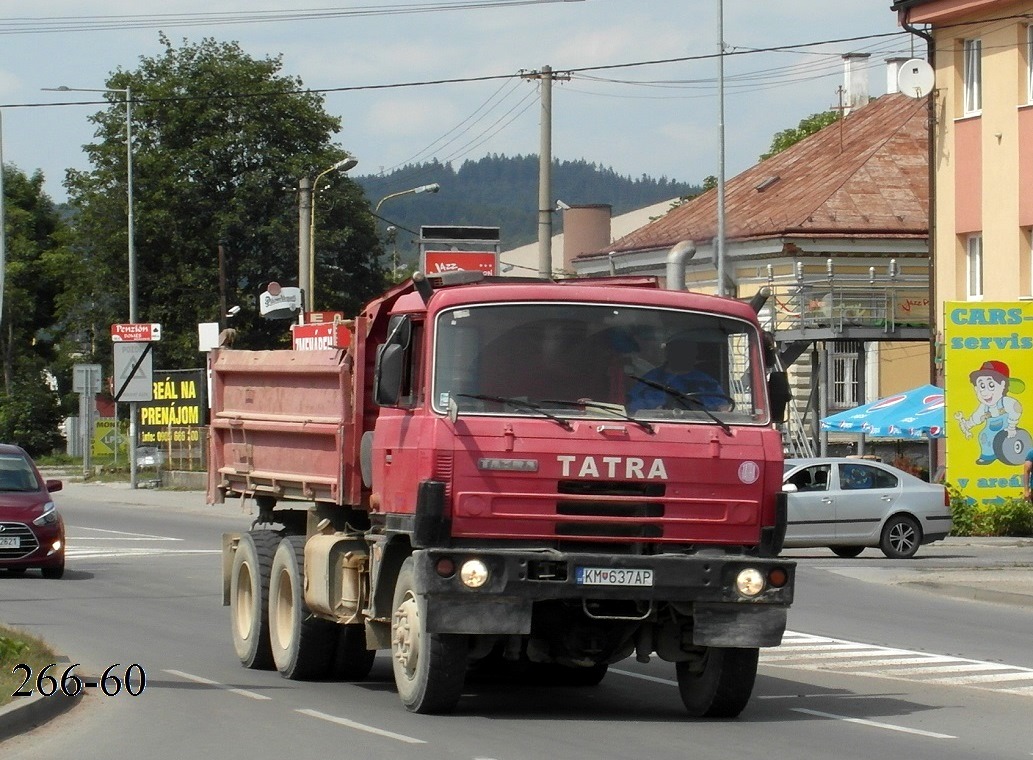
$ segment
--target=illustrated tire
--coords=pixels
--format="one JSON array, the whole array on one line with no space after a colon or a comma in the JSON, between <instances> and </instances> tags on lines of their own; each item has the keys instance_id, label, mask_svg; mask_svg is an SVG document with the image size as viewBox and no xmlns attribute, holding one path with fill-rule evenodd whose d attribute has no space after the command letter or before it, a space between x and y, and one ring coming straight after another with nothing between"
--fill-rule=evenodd
<instances>
[{"instance_id":1,"label":"illustrated tire","mask_svg":"<svg viewBox=\"0 0 1033 760\"><path fill-rule=\"evenodd\" d=\"M1033 445L1033 439L1025 429L1018 429L1015 435L1009 438L1006 431L998 432L993 441L993 447L996 457L1010 466L1019 466L1023 464L1026 454Z\"/></svg>"},{"instance_id":2,"label":"illustrated tire","mask_svg":"<svg viewBox=\"0 0 1033 760\"><path fill-rule=\"evenodd\" d=\"M708 647L701 661L689 662L680 662L676 664L678 686L684 706L692 717L721 718L732 718L738 716L745 707L751 695L757 672L759 653L758 648L734 648Z\"/></svg>"},{"instance_id":3,"label":"illustrated tire","mask_svg":"<svg viewBox=\"0 0 1033 760\"><path fill-rule=\"evenodd\" d=\"M883 529L880 544L880 548L886 556L892 559L905 559L913 557L921 543L921 528L915 520L907 515L895 515L888 520Z\"/></svg>"},{"instance_id":4,"label":"illustrated tire","mask_svg":"<svg viewBox=\"0 0 1033 760\"><path fill-rule=\"evenodd\" d=\"M338 625L337 638L337 646L334 661L333 671L335 678L346 681L361 681L367 677L373 665L377 651L366 649L365 625Z\"/></svg>"},{"instance_id":5,"label":"illustrated tire","mask_svg":"<svg viewBox=\"0 0 1033 760\"><path fill-rule=\"evenodd\" d=\"M304 552L305 536L284 536L276 549L271 566L269 588L269 641L274 664L282 676L294 680L308 680L326 677L330 674L338 635L338 626L333 622L313 617L304 602Z\"/></svg>"},{"instance_id":6,"label":"illustrated tire","mask_svg":"<svg viewBox=\"0 0 1033 760\"><path fill-rule=\"evenodd\" d=\"M863 546L841 546L830 546L829 548L833 553L842 558L853 558L859 556L863 551L865 547Z\"/></svg>"},{"instance_id":7,"label":"illustrated tire","mask_svg":"<svg viewBox=\"0 0 1033 760\"><path fill-rule=\"evenodd\" d=\"M230 583L230 605L231 631L234 647L241 662L246 668L269 669L274 665L269 640L268 615L268 595L272 560L281 536L277 532L269 530L258 530L243 534L233 558Z\"/></svg>"},{"instance_id":8,"label":"illustrated tire","mask_svg":"<svg viewBox=\"0 0 1033 760\"><path fill-rule=\"evenodd\" d=\"M416 593L412 558L407 558L402 565L396 583L392 602L391 645L393 673L399 697L408 711L424 714L443 713L451 711L459 700L464 685L467 662L465 637L460 635L428 633L426 629L426 599Z\"/></svg>"}]
</instances>

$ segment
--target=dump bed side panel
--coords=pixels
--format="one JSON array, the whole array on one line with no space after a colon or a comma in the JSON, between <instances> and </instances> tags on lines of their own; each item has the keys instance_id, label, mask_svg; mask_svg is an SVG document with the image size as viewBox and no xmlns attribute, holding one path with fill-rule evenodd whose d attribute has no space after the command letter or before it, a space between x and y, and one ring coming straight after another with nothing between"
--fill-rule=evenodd
<instances>
[{"instance_id":1,"label":"dump bed side panel","mask_svg":"<svg viewBox=\"0 0 1033 760\"><path fill-rule=\"evenodd\" d=\"M212 407L208 498L214 503L242 493L251 496L268 495L280 499L318 500L340 504L350 504L360 491L358 461L342 453L356 451L352 397L351 357L344 350L296 351L247 351L222 349L212 353Z\"/></svg>"}]
</instances>

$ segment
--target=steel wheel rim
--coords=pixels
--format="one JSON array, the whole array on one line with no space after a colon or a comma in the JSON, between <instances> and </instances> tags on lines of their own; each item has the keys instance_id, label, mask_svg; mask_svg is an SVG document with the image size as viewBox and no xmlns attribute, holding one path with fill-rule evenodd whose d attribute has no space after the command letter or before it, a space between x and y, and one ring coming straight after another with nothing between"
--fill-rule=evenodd
<instances>
[{"instance_id":1,"label":"steel wheel rim","mask_svg":"<svg viewBox=\"0 0 1033 760\"><path fill-rule=\"evenodd\" d=\"M271 617L271 626L277 643L282 650L288 648L291 643L294 624L294 596L289 572L285 568L280 571L274 613Z\"/></svg>"},{"instance_id":2,"label":"steel wheel rim","mask_svg":"<svg viewBox=\"0 0 1033 760\"><path fill-rule=\"evenodd\" d=\"M251 632L253 620L252 610L254 599L252 584L252 575L248 563L241 563L238 572L238 579L235 596L236 600L236 606L234 618L234 622L238 636L245 641L249 638Z\"/></svg>"},{"instance_id":3,"label":"steel wheel rim","mask_svg":"<svg viewBox=\"0 0 1033 760\"><path fill-rule=\"evenodd\" d=\"M419 623L419 614L416 600L410 590L394 612L393 621L393 635L392 639L394 660L401 668L407 678L411 679L416 671L419 659L420 642Z\"/></svg>"}]
</instances>

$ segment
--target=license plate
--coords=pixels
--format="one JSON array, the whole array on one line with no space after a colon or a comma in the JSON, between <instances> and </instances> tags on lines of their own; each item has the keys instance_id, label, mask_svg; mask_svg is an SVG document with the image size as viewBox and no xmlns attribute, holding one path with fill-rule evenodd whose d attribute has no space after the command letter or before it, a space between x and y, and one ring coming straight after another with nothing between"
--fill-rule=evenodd
<instances>
[{"instance_id":1,"label":"license plate","mask_svg":"<svg viewBox=\"0 0 1033 760\"><path fill-rule=\"evenodd\" d=\"M0 548L20 548L20 537L14 536L16 537L0 537Z\"/></svg>"},{"instance_id":2,"label":"license plate","mask_svg":"<svg viewBox=\"0 0 1033 760\"><path fill-rule=\"evenodd\" d=\"M653 569L605 568L579 567L576 570L576 581L578 585L649 587L653 586Z\"/></svg>"}]
</instances>

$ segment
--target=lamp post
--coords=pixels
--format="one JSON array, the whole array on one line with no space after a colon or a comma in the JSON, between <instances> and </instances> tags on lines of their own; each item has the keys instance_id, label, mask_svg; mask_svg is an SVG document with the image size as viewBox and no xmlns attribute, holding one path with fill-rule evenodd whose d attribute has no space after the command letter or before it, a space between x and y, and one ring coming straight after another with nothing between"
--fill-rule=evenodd
<instances>
[{"instance_id":1,"label":"lamp post","mask_svg":"<svg viewBox=\"0 0 1033 760\"><path fill-rule=\"evenodd\" d=\"M329 173L340 170L345 172L355 167L359 161L353 157L348 157L337 162L328 168L317 174L312 183L310 202L311 207L309 224L308 279L309 292L304 297L309 309L313 311L315 304L314 296L315 286L315 245L314 241L315 231L315 203L317 187L320 179Z\"/></svg>"},{"instance_id":2,"label":"lamp post","mask_svg":"<svg viewBox=\"0 0 1033 760\"><path fill-rule=\"evenodd\" d=\"M432 183L396 192L383 197L377 203L374 209L374 215L378 212L382 204L386 201L393 198L408 194L418 194L427 192L432 193L437 193L440 189L439 183Z\"/></svg>"},{"instance_id":3,"label":"lamp post","mask_svg":"<svg viewBox=\"0 0 1033 760\"><path fill-rule=\"evenodd\" d=\"M130 87L120 88L76 88L65 86L52 88L41 88L46 91L71 92L118 93L124 95L126 107L127 213L128 282L129 296L129 311L128 318L130 323L136 323L138 318L137 301L136 257L134 233L134 213L132 127L132 100ZM137 488L136 446L137 429L137 402L129 402L129 452L130 488Z\"/></svg>"}]
</instances>

